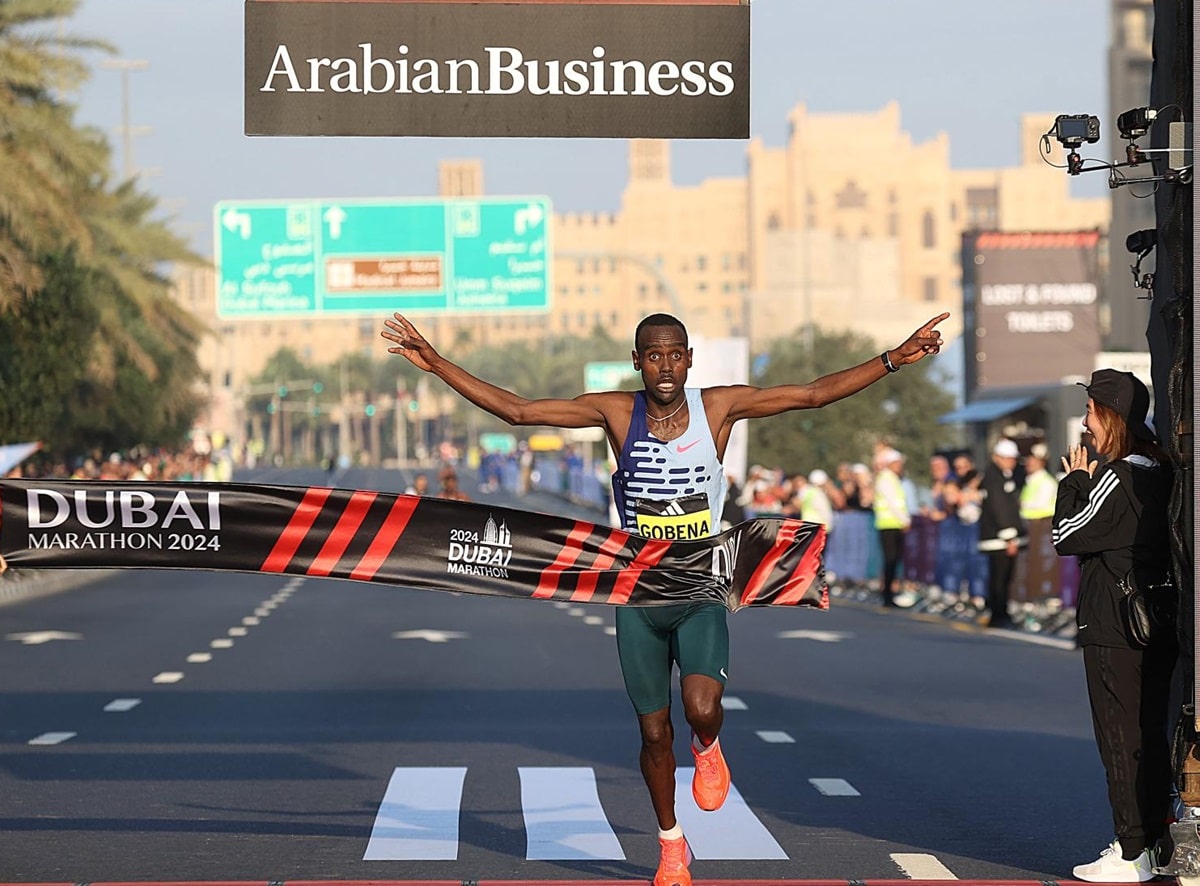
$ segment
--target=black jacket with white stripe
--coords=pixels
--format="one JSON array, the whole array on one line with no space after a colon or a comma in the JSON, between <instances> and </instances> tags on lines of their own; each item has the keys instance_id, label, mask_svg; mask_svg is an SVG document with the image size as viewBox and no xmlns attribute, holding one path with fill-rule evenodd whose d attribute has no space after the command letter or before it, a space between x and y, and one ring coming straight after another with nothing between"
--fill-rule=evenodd
<instances>
[{"instance_id":1,"label":"black jacket with white stripe","mask_svg":"<svg viewBox=\"0 0 1200 886\"><path fill-rule=\"evenodd\" d=\"M1079 645L1131 647L1121 612L1122 590L1119 583L1131 569L1142 584L1162 583L1170 576L1169 521L1168 508L1172 479L1172 469L1140 455L1133 455L1101 467L1091 477L1082 469L1068 473L1059 484L1051 541L1060 555L1076 555L1080 557L1081 575L1076 619Z\"/></svg>"}]
</instances>

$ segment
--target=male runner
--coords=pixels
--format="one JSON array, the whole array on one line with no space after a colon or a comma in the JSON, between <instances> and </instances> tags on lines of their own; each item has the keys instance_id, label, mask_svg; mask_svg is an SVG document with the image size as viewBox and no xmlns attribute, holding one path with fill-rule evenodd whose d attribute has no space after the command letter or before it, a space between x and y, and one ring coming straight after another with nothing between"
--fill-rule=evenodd
<instances>
[{"instance_id":1,"label":"male runner","mask_svg":"<svg viewBox=\"0 0 1200 886\"><path fill-rule=\"evenodd\" d=\"M944 341L935 327L950 314L935 316L899 346L863 363L804 384L767 387L735 385L698 389L685 387L693 356L683 324L673 316L657 313L643 319L636 329L633 367L641 373L644 390L585 393L574 398L530 400L479 379L438 353L407 318L396 312L381 334L396 346L387 349L436 376L469 401L513 426L602 427L619 462L613 476L614 496L624 529L644 535L692 537L717 534L727 485L722 461L733 425L739 420L772 416L791 410L820 407L852 395L905 365L939 352ZM691 728L695 771L692 787L696 804L708 812L721 807L730 788L730 774L717 740L723 718L722 698L728 667L727 609L716 603L683 603L649 607L618 607L615 611L619 660L626 688L638 716L641 735L640 765L659 825L660 861L653 886L691 886L690 853L674 812L675 764L670 703L671 669L678 663L685 719Z\"/></svg>"}]
</instances>

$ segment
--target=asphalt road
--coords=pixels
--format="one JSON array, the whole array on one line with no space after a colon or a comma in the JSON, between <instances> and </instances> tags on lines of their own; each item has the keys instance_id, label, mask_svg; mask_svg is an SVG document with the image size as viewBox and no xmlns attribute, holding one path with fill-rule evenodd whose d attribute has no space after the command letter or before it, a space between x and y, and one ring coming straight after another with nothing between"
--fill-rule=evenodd
<instances>
[{"instance_id":1,"label":"asphalt road","mask_svg":"<svg viewBox=\"0 0 1200 886\"><path fill-rule=\"evenodd\" d=\"M0 606L0 881L261 880L650 879L656 862L655 824L637 766L637 726L620 681L608 608L498 599L317 579L201 572L127 571L71 591ZM685 723L676 715L682 779L680 815L697 853L692 875L705 879L928 879L1061 879L1110 840L1111 825L1077 652L835 600L832 611L747 610L730 617L733 648L723 741L735 788L723 811L703 815L689 803ZM338 485L396 490L397 478L349 472ZM568 514L570 505L533 496L524 506Z\"/></svg>"}]
</instances>

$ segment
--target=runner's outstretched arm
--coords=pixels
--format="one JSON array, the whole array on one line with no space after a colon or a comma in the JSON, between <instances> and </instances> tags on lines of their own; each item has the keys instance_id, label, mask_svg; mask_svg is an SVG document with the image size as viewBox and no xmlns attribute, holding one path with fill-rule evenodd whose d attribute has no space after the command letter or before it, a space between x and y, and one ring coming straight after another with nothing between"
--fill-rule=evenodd
<instances>
[{"instance_id":1,"label":"runner's outstretched arm","mask_svg":"<svg viewBox=\"0 0 1200 886\"><path fill-rule=\"evenodd\" d=\"M565 428L606 427L606 409L614 407L614 400L630 396L612 392L583 394L573 399L548 399L530 400L478 378L460 366L444 357L434 348L408 319L398 312L385 321L381 336L395 344L388 351L402 356L419 369L433 374L470 402L511 425L538 425Z\"/></svg>"},{"instance_id":2,"label":"runner's outstretched arm","mask_svg":"<svg viewBox=\"0 0 1200 886\"><path fill-rule=\"evenodd\" d=\"M768 417L792 410L821 407L855 394L891 373L888 362L896 369L923 359L926 355L939 353L944 341L936 326L949 317L949 313L942 313L924 324L899 346L888 350L856 366L823 376L806 384L781 385L765 388L750 386L732 386L713 390L719 398L727 398L729 423L746 418Z\"/></svg>"}]
</instances>

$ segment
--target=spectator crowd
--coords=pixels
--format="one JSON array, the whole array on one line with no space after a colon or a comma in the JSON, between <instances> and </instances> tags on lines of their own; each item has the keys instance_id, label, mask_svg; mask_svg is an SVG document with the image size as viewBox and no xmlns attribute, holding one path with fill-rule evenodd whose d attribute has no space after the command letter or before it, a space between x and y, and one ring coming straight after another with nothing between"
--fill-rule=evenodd
<instances>
[{"instance_id":1,"label":"spectator crowd","mask_svg":"<svg viewBox=\"0 0 1200 886\"><path fill-rule=\"evenodd\" d=\"M752 466L741 489L731 482L734 510L725 515L726 524L761 516L786 516L827 525L826 577L835 593L877 600L885 607L909 607L954 612L997 629L1024 627L1040 630L1068 630L1079 575L1074 557L1058 558L1049 539L1059 478L1048 470L1048 453L1043 442L1023 447L1004 437L993 445L987 465L978 465L968 452L935 453L928 462L928 482L916 483L907 469L907 458L885 441L876 446L871 464L844 462L831 469L815 468L806 473Z\"/></svg>"}]
</instances>

